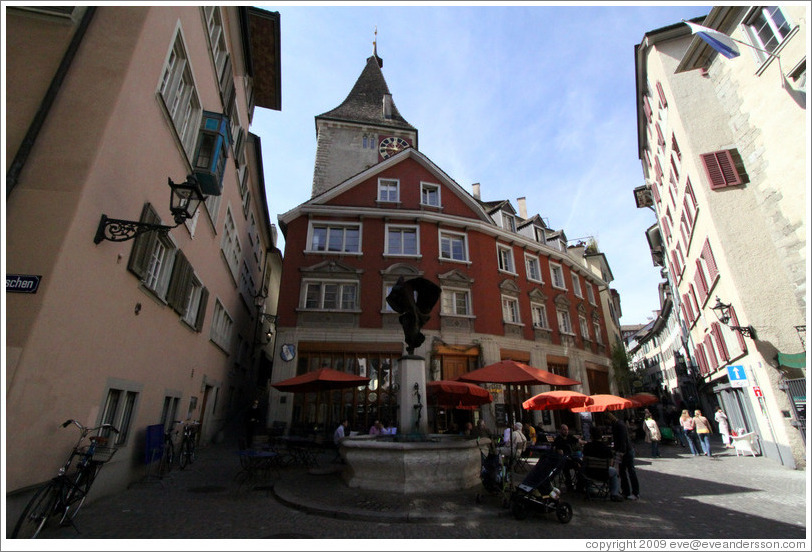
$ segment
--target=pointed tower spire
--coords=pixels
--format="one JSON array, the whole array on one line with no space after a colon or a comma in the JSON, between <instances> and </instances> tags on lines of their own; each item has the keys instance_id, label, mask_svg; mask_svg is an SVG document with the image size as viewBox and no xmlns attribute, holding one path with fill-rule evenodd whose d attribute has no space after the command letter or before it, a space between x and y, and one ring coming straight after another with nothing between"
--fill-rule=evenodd
<instances>
[{"instance_id":1,"label":"pointed tower spire","mask_svg":"<svg viewBox=\"0 0 812 552\"><path fill-rule=\"evenodd\" d=\"M377 61L379 68L383 68L383 62L382 58L379 57L377 53L377 27L376 25L374 29L373 52L373 56L376 61Z\"/></svg>"}]
</instances>

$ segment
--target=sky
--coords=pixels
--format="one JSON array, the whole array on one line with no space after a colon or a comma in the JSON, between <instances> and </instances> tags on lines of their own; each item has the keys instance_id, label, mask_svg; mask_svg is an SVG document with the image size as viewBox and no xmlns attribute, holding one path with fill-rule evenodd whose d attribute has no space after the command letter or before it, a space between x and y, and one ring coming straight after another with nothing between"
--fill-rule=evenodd
<instances>
[{"instance_id":1,"label":"sky","mask_svg":"<svg viewBox=\"0 0 812 552\"><path fill-rule=\"evenodd\" d=\"M257 107L250 132L261 138L266 189L271 220L310 199L316 148L315 117L338 106L346 98L373 52L377 29L377 54L384 60L382 71L399 112L418 132L418 149L469 193L480 182L482 201L510 200L518 211L517 198L526 196L528 215L540 214L551 229L563 229L569 241L594 236L615 277L610 284L620 294L623 325L646 323L659 308L660 268L653 265L644 231L657 221L653 210L636 208L632 189L644 183L637 147L634 49L646 32L709 13L710 6L697 4L593 3L548 4L521 2L470 5L463 2L357 2L351 5L328 3L282 3L258 5L281 15L281 112ZM284 238L280 233L278 246L284 253Z\"/></svg>"}]
</instances>

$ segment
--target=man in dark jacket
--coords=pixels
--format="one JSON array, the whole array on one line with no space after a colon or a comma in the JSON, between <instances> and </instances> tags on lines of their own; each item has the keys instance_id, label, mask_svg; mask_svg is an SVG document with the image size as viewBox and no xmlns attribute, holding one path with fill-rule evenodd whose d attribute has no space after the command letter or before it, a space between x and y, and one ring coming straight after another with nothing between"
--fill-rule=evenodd
<instances>
[{"instance_id":1,"label":"man in dark jacket","mask_svg":"<svg viewBox=\"0 0 812 552\"><path fill-rule=\"evenodd\" d=\"M629 438L627 428L625 423L617 418L613 413L609 412L607 416L610 422L612 431L616 458L620 457L619 468L619 473L622 495L627 499L636 501L639 497L639 484L634 464L635 452L633 444Z\"/></svg>"}]
</instances>

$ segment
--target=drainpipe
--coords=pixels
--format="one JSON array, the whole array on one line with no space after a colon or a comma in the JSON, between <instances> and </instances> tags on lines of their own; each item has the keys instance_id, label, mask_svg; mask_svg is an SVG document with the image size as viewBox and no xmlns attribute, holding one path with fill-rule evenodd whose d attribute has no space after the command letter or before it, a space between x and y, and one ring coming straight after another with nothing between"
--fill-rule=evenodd
<instances>
[{"instance_id":1,"label":"drainpipe","mask_svg":"<svg viewBox=\"0 0 812 552\"><path fill-rule=\"evenodd\" d=\"M96 7L88 6L54 76L35 116L14 158L7 174L7 199L17 184L19 176L27 160L39 133L48 115L54 101L57 96L83 38L96 10Z\"/></svg>"}]
</instances>

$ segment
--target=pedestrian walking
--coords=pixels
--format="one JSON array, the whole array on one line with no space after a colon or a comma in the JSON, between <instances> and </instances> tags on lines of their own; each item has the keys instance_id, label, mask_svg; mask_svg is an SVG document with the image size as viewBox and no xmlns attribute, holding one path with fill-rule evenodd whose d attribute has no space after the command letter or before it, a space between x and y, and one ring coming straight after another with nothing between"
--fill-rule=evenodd
<instances>
[{"instance_id":1,"label":"pedestrian walking","mask_svg":"<svg viewBox=\"0 0 812 552\"><path fill-rule=\"evenodd\" d=\"M707 418L703 416L701 410L696 409L693 418L696 430L696 432L702 446L703 451L706 456L711 457L710 436L712 433L711 425Z\"/></svg>"},{"instance_id":2,"label":"pedestrian walking","mask_svg":"<svg viewBox=\"0 0 812 552\"><path fill-rule=\"evenodd\" d=\"M619 420L613 413L609 412L606 416L610 422L613 436L615 457L619 466L618 474L620 479L621 487L621 493L627 500L637 500L639 497L639 483L634 464L635 452L633 444L629 437L627 426L624 422Z\"/></svg>"},{"instance_id":3,"label":"pedestrian walking","mask_svg":"<svg viewBox=\"0 0 812 552\"><path fill-rule=\"evenodd\" d=\"M715 415L715 419L718 425L718 429L720 434L721 434L723 443L726 448L734 448L730 441L730 427L728 419L726 415L723 411L721 407L717 407Z\"/></svg>"},{"instance_id":4,"label":"pedestrian walking","mask_svg":"<svg viewBox=\"0 0 812 552\"><path fill-rule=\"evenodd\" d=\"M699 444L696 436L694 419L690 415L689 410L683 409L680 418L680 423L693 456L698 456Z\"/></svg>"},{"instance_id":5,"label":"pedestrian walking","mask_svg":"<svg viewBox=\"0 0 812 552\"><path fill-rule=\"evenodd\" d=\"M657 421L653 419L650 412L649 412L644 422L645 440L651 444L651 455L654 459L660 457L659 444L662 438L661 433L658 426Z\"/></svg>"}]
</instances>

